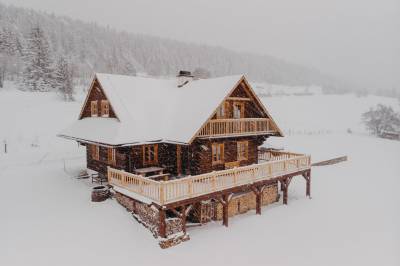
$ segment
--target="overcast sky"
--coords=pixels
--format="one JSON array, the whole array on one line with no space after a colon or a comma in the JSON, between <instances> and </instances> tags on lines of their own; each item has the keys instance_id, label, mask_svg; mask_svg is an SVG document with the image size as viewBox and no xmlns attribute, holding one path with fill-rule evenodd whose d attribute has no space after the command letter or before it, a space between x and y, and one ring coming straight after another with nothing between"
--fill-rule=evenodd
<instances>
[{"instance_id":1,"label":"overcast sky","mask_svg":"<svg viewBox=\"0 0 400 266\"><path fill-rule=\"evenodd\" d=\"M261 0L257 1L210 0L92 0L0 0L5 3L42 10L83 20L90 21L135 33L143 33L185 41L222 46L239 51L247 51L255 53L272 55L293 62L313 67L325 72L366 86L389 89L395 87L400 90L400 0Z\"/></svg>"}]
</instances>

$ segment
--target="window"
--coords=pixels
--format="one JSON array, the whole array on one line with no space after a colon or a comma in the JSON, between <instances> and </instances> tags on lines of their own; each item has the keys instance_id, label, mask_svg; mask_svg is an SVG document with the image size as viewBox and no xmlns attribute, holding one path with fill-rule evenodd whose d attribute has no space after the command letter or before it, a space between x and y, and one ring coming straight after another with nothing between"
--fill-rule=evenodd
<instances>
[{"instance_id":1,"label":"window","mask_svg":"<svg viewBox=\"0 0 400 266\"><path fill-rule=\"evenodd\" d=\"M97 101L91 101L91 116L94 117L98 116L98 112Z\"/></svg>"},{"instance_id":2,"label":"window","mask_svg":"<svg viewBox=\"0 0 400 266\"><path fill-rule=\"evenodd\" d=\"M101 113L102 117L109 117L109 102L106 100L101 100Z\"/></svg>"},{"instance_id":3,"label":"window","mask_svg":"<svg viewBox=\"0 0 400 266\"><path fill-rule=\"evenodd\" d=\"M224 118L225 116L225 111L224 104L222 104L217 110L217 118Z\"/></svg>"},{"instance_id":4,"label":"window","mask_svg":"<svg viewBox=\"0 0 400 266\"><path fill-rule=\"evenodd\" d=\"M244 118L244 103L235 102L233 105L233 118L237 119Z\"/></svg>"},{"instance_id":5,"label":"window","mask_svg":"<svg viewBox=\"0 0 400 266\"><path fill-rule=\"evenodd\" d=\"M143 148L143 160L144 164L153 164L158 162L158 145L156 144L154 145L144 145Z\"/></svg>"},{"instance_id":6,"label":"window","mask_svg":"<svg viewBox=\"0 0 400 266\"><path fill-rule=\"evenodd\" d=\"M116 161L116 150L113 148L108 148L108 163L114 165L115 165Z\"/></svg>"},{"instance_id":7,"label":"window","mask_svg":"<svg viewBox=\"0 0 400 266\"><path fill-rule=\"evenodd\" d=\"M237 144L237 160L247 160L248 158L248 141L238 141Z\"/></svg>"},{"instance_id":8,"label":"window","mask_svg":"<svg viewBox=\"0 0 400 266\"><path fill-rule=\"evenodd\" d=\"M224 144L222 143L213 143L212 146L212 163L215 164L223 163L224 159Z\"/></svg>"},{"instance_id":9,"label":"window","mask_svg":"<svg viewBox=\"0 0 400 266\"><path fill-rule=\"evenodd\" d=\"M94 145L90 145L91 153L91 155L92 159L97 160L99 160L100 156L99 155L99 146Z\"/></svg>"}]
</instances>

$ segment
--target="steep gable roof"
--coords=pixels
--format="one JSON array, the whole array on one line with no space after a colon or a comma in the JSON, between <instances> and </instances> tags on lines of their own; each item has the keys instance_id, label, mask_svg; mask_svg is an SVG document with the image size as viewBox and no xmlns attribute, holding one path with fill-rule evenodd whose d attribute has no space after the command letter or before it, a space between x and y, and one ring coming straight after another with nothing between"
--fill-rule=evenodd
<instances>
[{"instance_id":1,"label":"steep gable roof","mask_svg":"<svg viewBox=\"0 0 400 266\"><path fill-rule=\"evenodd\" d=\"M61 133L60 136L114 145L119 145L152 142L165 142L188 143L192 141L195 134L210 117L216 109L244 78L242 75L196 80L190 82L182 87L177 87L176 79L157 79L151 78L97 73L95 77L113 108L118 119L112 118L82 118Z\"/></svg>"}]
</instances>

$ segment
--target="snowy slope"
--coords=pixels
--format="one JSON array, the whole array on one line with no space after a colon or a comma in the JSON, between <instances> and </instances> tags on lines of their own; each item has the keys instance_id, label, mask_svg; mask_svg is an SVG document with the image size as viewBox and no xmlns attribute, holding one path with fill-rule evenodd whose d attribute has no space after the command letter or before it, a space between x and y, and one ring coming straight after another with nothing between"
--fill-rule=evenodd
<instances>
[{"instance_id":1,"label":"snowy slope","mask_svg":"<svg viewBox=\"0 0 400 266\"><path fill-rule=\"evenodd\" d=\"M90 183L70 177L85 166L84 150L73 143L54 137L57 132L77 117L81 103L62 103L55 95L23 93L7 90L0 92L0 136L8 138L11 151L7 154L0 153L0 178L3 188L0 194L0 265L206 265L400 265L400 207L400 195L397 191L400 184L400 142L373 138L365 135L359 123L360 113L379 102L395 104L391 99L372 97L358 99L352 96L313 96L269 98L263 100L282 129L293 129L293 135L273 140L294 151L311 153L314 158L323 157L343 152L349 156L349 161L335 166L312 168L312 200L305 198L305 182L300 178L294 179L290 187L288 207L280 203L264 208L261 217L251 212L231 219L229 229L217 223L189 229L191 240L168 250L161 250L147 229L137 223L121 206L111 200L101 203L90 203ZM39 139L39 147L31 147L31 140L36 135ZM345 133L348 127L356 129L352 135ZM314 134L320 130L325 130L330 133ZM304 134L304 129L309 130L311 134Z\"/></svg>"}]
</instances>

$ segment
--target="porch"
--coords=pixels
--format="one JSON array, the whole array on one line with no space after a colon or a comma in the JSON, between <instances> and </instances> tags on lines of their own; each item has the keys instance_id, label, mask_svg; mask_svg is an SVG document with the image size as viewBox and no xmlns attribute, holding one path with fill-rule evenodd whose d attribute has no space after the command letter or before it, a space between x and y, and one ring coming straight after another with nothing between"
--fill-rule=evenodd
<instances>
[{"instance_id":1,"label":"porch","mask_svg":"<svg viewBox=\"0 0 400 266\"><path fill-rule=\"evenodd\" d=\"M146 177L108 167L108 180L110 185L120 192L140 201L159 206L170 206L179 205L180 202L188 202L214 195L245 186L250 186L254 184L285 180L289 176L301 174L310 170L311 166L311 160L310 156L296 153L277 151L265 151L258 154L259 163L251 165L240 167L193 176L189 176L167 181L157 181L150 177ZM310 186L308 181L307 186L307 194L309 194ZM284 190L284 203L287 196ZM286 186L281 181L282 186Z\"/></svg>"}]
</instances>

